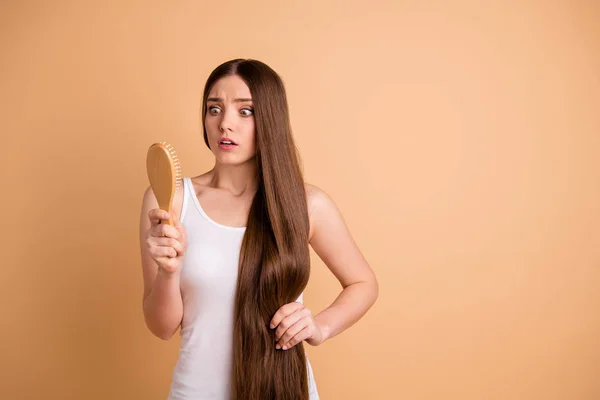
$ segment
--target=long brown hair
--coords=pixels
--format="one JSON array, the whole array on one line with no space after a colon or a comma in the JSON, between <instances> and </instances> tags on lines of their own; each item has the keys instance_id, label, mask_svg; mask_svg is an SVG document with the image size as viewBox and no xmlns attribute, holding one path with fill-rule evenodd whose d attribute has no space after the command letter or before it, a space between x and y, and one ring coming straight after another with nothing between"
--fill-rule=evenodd
<instances>
[{"instance_id":1,"label":"long brown hair","mask_svg":"<svg viewBox=\"0 0 600 400\"><path fill-rule=\"evenodd\" d=\"M287 100L283 83L278 74L265 64L256 60L236 59L222 64L211 73L205 85L201 126L205 127L206 103L209 92L216 81L225 76L237 75L243 79L249 88L253 99L255 121L258 174L258 187L249 212L247 226L241 247L236 297L233 352L232 398L238 400L308 400L308 378L305 352L302 342L287 351L275 349L274 331L268 325L276 312L282 305L296 301L309 282L310 262L308 245L309 223L304 182L299 163L299 156L291 132ZM210 148L207 135L204 127L204 141Z\"/></svg>"}]
</instances>

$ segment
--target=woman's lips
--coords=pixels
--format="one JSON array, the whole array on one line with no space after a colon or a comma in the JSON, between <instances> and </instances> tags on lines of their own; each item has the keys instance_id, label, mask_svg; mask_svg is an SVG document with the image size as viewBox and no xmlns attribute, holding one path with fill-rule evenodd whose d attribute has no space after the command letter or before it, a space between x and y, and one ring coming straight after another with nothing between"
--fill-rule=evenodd
<instances>
[{"instance_id":1,"label":"woman's lips","mask_svg":"<svg viewBox=\"0 0 600 400\"><path fill-rule=\"evenodd\" d=\"M223 150L229 150L234 149L237 145L232 139L225 137L220 139L219 140L219 148Z\"/></svg>"},{"instance_id":2,"label":"woman's lips","mask_svg":"<svg viewBox=\"0 0 600 400\"><path fill-rule=\"evenodd\" d=\"M234 144L225 144L219 143L219 148L223 150L229 150L233 149L238 146Z\"/></svg>"}]
</instances>

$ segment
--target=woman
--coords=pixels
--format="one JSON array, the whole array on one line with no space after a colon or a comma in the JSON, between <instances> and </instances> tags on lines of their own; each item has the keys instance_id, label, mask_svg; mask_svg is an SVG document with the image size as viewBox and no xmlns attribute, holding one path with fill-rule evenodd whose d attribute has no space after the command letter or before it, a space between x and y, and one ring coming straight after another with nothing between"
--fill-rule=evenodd
<instances>
[{"instance_id":1,"label":"woman","mask_svg":"<svg viewBox=\"0 0 600 400\"><path fill-rule=\"evenodd\" d=\"M315 381L302 344L319 345L351 326L369 309L377 298L378 286L373 272L354 242L336 205L321 189L304 183L291 130L286 96L282 80L270 67L256 60L237 59L222 64L211 73L205 86L202 113L205 143L215 156L214 168L198 177L185 177L175 196L173 210L175 226L160 224L160 218L167 218L166 211L160 210L150 187L144 195L140 224L140 237L144 282L143 309L147 327L158 337L168 341L181 325L181 346L169 395L169 399L224 399L279 400L318 399ZM316 316L302 304L302 294L309 278L309 244L341 283L344 290L330 306Z\"/></svg>"}]
</instances>

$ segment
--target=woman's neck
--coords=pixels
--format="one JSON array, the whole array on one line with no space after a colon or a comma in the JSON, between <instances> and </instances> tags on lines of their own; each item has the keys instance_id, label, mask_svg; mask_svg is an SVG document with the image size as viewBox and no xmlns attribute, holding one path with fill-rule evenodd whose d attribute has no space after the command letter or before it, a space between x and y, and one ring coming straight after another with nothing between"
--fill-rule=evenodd
<instances>
[{"instance_id":1,"label":"woman's neck","mask_svg":"<svg viewBox=\"0 0 600 400\"><path fill-rule=\"evenodd\" d=\"M228 191L237 197L241 196L250 192L254 193L258 185L258 168L255 159L242 164L235 165L227 164L221 164L217 162L211 171L211 177L209 185L214 188L220 189Z\"/></svg>"}]
</instances>

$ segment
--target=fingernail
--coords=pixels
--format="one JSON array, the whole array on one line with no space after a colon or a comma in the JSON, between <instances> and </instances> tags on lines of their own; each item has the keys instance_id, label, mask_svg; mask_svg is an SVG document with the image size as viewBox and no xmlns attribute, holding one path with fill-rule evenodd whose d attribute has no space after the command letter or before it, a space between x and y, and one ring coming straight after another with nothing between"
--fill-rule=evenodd
<instances>
[{"instance_id":1,"label":"fingernail","mask_svg":"<svg viewBox=\"0 0 600 400\"><path fill-rule=\"evenodd\" d=\"M287 346L283 346L282 349L283 350L287 350L288 347Z\"/></svg>"},{"instance_id":2,"label":"fingernail","mask_svg":"<svg viewBox=\"0 0 600 400\"><path fill-rule=\"evenodd\" d=\"M164 214L163 217L164 219L168 219L169 218L169 214Z\"/></svg>"},{"instance_id":3,"label":"fingernail","mask_svg":"<svg viewBox=\"0 0 600 400\"><path fill-rule=\"evenodd\" d=\"M277 348L275 349L279 349L282 347L278 344L277 343L275 347Z\"/></svg>"},{"instance_id":4,"label":"fingernail","mask_svg":"<svg viewBox=\"0 0 600 400\"><path fill-rule=\"evenodd\" d=\"M274 324L271 324L270 327L272 330L274 328Z\"/></svg>"}]
</instances>

